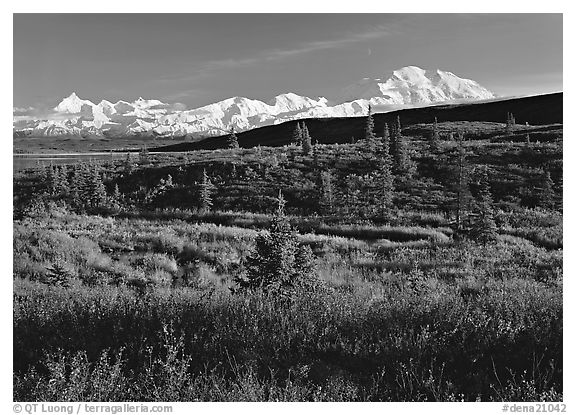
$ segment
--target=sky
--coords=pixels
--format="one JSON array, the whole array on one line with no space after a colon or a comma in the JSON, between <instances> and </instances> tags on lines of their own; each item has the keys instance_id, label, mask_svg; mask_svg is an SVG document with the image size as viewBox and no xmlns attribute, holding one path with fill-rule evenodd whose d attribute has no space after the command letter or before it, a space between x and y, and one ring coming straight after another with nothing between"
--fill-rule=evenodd
<instances>
[{"instance_id":1,"label":"sky","mask_svg":"<svg viewBox=\"0 0 576 415\"><path fill-rule=\"evenodd\" d=\"M365 77L388 78L395 69L411 65L427 69L443 69L464 78L472 79L501 96L528 95L562 91L562 14L13 14L13 105L17 107L51 108L72 92L95 102L153 98L194 108L234 96L241 96L267 101L280 94L290 92L311 97L337 95L341 89Z\"/></svg>"}]
</instances>

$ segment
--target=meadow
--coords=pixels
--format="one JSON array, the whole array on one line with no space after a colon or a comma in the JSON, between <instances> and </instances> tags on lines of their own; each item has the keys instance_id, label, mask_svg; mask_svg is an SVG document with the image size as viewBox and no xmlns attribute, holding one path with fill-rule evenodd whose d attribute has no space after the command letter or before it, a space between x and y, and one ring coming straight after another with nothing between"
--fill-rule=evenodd
<instances>
[{"instance_id":1,"label":"meadow","mask_svg":"<svg viewBox=\"0 0 576 415\"><path fill-rule=\"evenodd\" d=\"M31 169L14 174L14 400L21 401L561 401L563 395L562 128L556 125L528 133L520 126L512 133L501 124L457 122L405 127L405 158L397 157L398 141L389 152L381 137L340 144L295 145L191 151L184 154L140 155L136 158L80 165ZM266 241L286 241L287 247L272 246L281 259L295 246L310 253L303 277L313 283L292 286L287 296L262 286L243 290L239 281L254 275L253 260L265 256ZM468 131L463 137L448 136L448 132ZM296 264L273 264L278 271ZM429 139L437 127L438 141Z\"/></svg>"}]
</instances>

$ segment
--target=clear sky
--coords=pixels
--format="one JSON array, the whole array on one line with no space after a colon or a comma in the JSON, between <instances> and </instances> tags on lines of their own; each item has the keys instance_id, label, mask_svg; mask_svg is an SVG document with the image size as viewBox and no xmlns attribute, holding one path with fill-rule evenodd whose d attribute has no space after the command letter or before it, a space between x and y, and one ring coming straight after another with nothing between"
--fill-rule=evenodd
<instances>
[{"instance_id":1,"label":"clear sky","mask_svg":"<svg viewBox=\"0 0 576 415\"><path fill-rule=\"evenodd\" d=\"M287 92L310 96L328 96L364 77L387 78L394 69L410 65L431 69L439 68L476 81L501 96L535 94L562 90L562 14L183 14L14 14L14 107L52 107L73 91L83 98L95 101L144 98L157 98L169 103L180 102L193 108L233 96L244 96L267 101L276 95Z\"/></svg>"}]
</instances>

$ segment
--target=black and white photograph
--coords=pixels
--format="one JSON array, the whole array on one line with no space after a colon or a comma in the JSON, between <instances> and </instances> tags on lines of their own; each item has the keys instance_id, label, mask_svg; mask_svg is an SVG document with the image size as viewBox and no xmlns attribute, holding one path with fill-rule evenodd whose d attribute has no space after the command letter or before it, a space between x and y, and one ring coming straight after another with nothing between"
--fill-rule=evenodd
<instances>
[{"instance_id":1,"label":"black and white photograph","mask_svg":"<svg viewBox=\"0 0 576 415\"><path fill-rule=\"evenodd\" d=\"M137 7L126 13L13 13L12 217L10 221L12 260L12 397L13 413L193 412L174 410L169 404L200 402L264 402L493 403L489 412L566 412L565 393L563 270L563 13L391 13L383 12L259 13L140 13Z\"/></svg>"}]
</instances>

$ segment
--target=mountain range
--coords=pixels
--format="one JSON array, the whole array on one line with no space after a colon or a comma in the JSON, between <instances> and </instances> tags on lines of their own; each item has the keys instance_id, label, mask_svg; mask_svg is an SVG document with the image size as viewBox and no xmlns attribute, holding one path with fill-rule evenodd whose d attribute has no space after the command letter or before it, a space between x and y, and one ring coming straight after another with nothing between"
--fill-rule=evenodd
<instances>
[{"instance_id":1,"label":"mountain range","mask_svg":"<svg viewBox=\"0 0 576 415\"><path fill-rule=\"evenodd\" d=\"M144 137L185 137L193 140L226 134L232 129L238 132L297 119L311 118L349 117L366 115L370 105L376 111L383 112L397 109L445 103L495 99L495 94L474 81L461 78L450 72L439 70L425 70L415 66L409 66L394 71L387 79L374 79L366 78L343 89L332 97L311 98L291 93L278 95L268 102L242 97L235 97L194 109L185 109L182 104L170 104L157 100L140 98L132 102L121 100L115 103L105 100L97 104L79 97L74 93L64 99L48 113L38 114L33 108L23 109L14 107L13 136L22 137Z\"/></svg>"}]
</instances>

